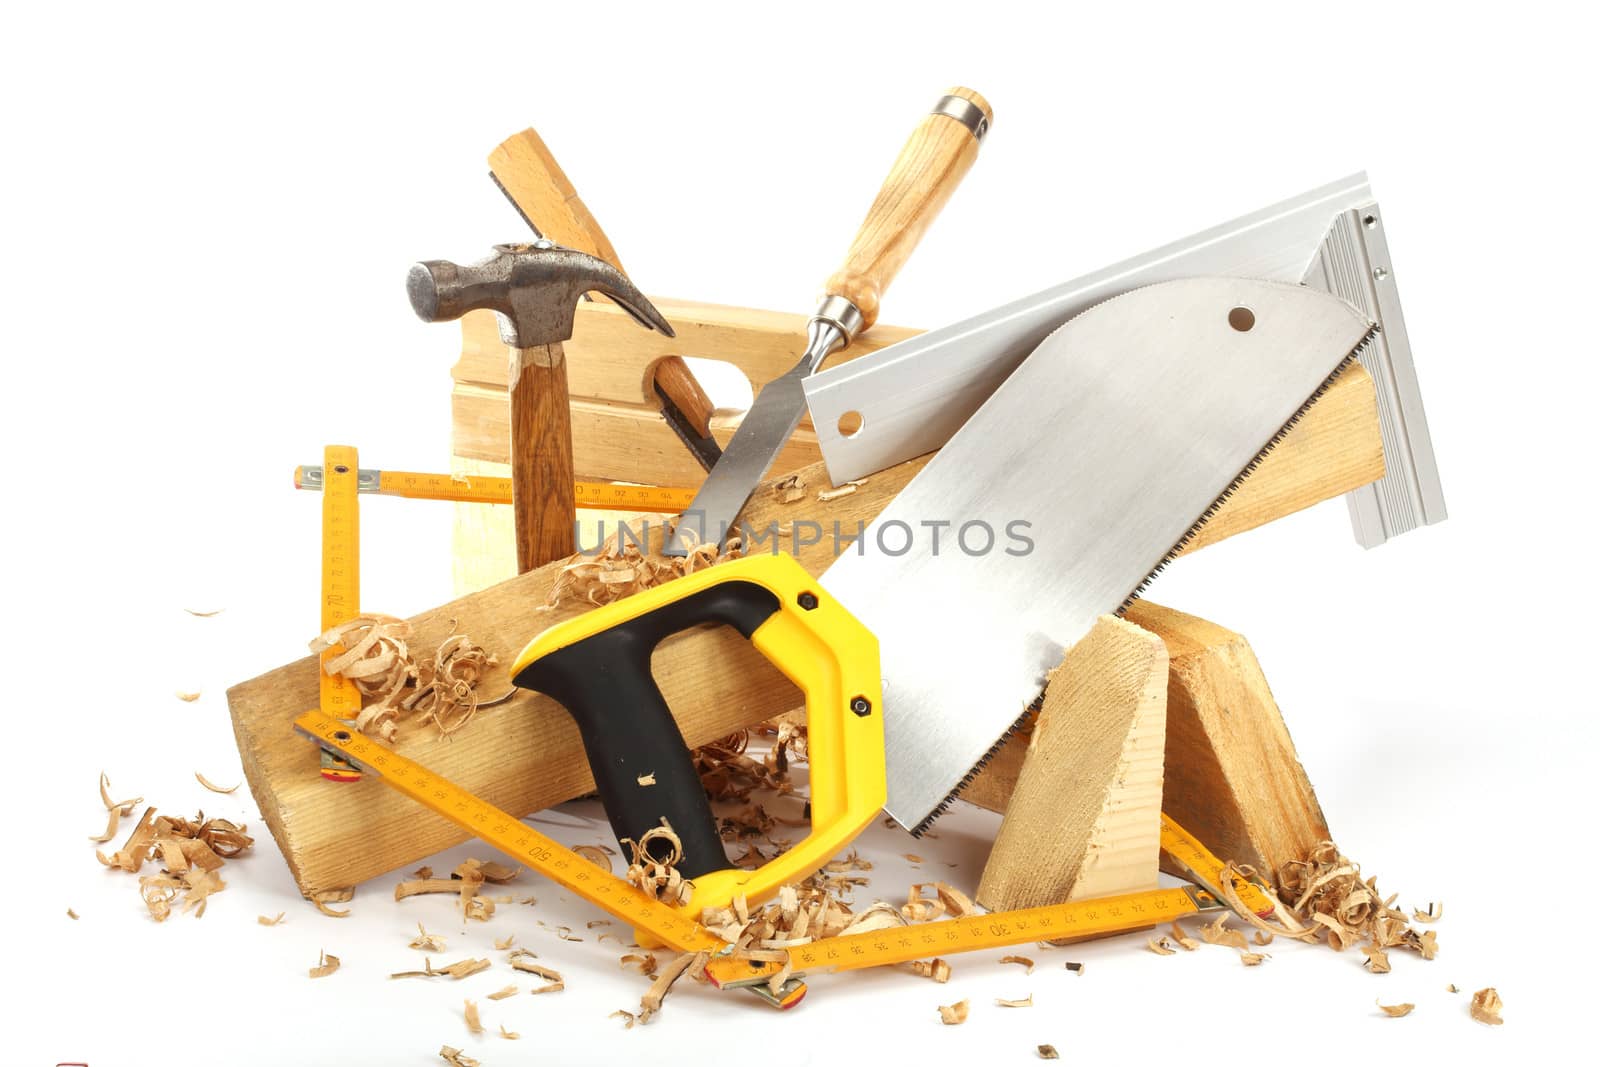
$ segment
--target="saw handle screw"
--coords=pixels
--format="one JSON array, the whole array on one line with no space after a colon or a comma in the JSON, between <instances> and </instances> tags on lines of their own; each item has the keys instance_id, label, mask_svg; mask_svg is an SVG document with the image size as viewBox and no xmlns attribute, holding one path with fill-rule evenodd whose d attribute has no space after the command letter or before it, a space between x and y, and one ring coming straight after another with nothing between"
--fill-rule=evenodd
<instances>
[{"instance_id":1,"label":"saw handle screw","mask_svg":"<svg viewBox=\"0 0 1600 1067\"><path fill-rule=\"evenodd\" d=\"M858 695L851 700L850 705L850 710L859 717L865 717L871 714L872 707L871 703L866 697Z\"/></svg>"},{"instance_id":2,"label":"saw handle screw","mask_svg":"<svg viewBox=\"0 0 1600 1067\"><path fill-rule=\"evenodd\" d=\"M818 599L815 594L808 592L803 592L797 597L797 602L801 608L808 611L816 609L819 603Z\"/></svg>"}]
</instances>

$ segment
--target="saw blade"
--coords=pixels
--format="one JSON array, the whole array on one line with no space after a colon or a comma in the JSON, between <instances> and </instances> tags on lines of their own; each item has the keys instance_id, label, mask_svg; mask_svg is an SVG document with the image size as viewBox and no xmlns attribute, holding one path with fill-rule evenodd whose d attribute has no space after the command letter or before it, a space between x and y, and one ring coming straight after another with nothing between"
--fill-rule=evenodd
<instances>
[{"instance_id":1,"label":"saw blade","mask_svg":"<svg viewBox=\"0 0 1600 1067\"><path fill-rule=\"evenodd\" d=\"M1102 614L1120 612L1210 517L1374 332L1370 319L1339 298L1290 284L1231 278L1196 278L1162 283L1121 295L1085 312L1051 334L863 533L857 549L836 560L820 581L880 637L888 768L888 813L917 834L938 816L1042 691L1047 675Z\"/></svg>"}]
</instances>

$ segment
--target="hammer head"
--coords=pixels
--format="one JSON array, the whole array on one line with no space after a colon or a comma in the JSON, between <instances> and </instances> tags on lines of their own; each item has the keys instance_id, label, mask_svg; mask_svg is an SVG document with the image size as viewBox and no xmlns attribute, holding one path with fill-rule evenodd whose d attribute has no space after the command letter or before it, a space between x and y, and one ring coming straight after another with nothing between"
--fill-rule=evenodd
<instances>
[{"instance_id":1,"label":"hammer head","mask_svg":"<svg viewBox=\"0 0 1600 1067\"><path fill-rule=\"evenodd\" d=\"M566 341L572 335L576 302L587 292L598 292L617 302L640 324L673 337L672 328L642 293L618 269L595 257L542 240L534 243L497 245L493 256L465 267L445 260L416 263L408 273L407 290L413 310L425 322L453 320L475 309L491 309L498 313L503 341L514 348L527 348Z\"/></svg>"}]
</instances>

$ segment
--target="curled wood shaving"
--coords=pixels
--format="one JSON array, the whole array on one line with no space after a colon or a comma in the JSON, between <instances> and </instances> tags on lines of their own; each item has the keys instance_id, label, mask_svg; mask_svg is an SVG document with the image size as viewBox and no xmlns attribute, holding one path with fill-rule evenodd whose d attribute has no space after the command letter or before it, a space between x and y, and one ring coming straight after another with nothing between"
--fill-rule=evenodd
<instances>
[{"instance_id":1,"label":"curled wood shaving","mask_svg":"<svg viewBox=\"0 0 1600 1067\"><path fill-rule=\"evenodd\" d=\"M1171 956L1176 954L1176 950L1172 948L1170 940L1163 936L1159 938L1147 938L1146 946L1150 952L1163 956Z\"/></svg>"},{"instance_id":2,"label":"curled wood shaving","mask_svg":"<svg viewBox=\"0 0 1600 1067\"><path fill-rule=\"evenodd\" d=\"M1202 926L1200 933L1204 943L1239 949L1246 952L1249 946L1242 932L1228 927L1226 914L1219 914L1215 920Z\"/></svg>"},{"instance_id":3,"label":"curled wood shaving","mask_svg":"<svg viewBox=\"0 0 1600 1067\"><path fill-rule=\"evenodd\" d=\"M1388 973L1392 970L1386 951L1380 947L1374 946L1362 946L1361 950L1366 956L1366 967L1375 974Z\"/></svg>"},{"instance_id":4,"label":"curled wood shaving","mask_svg":"<svg viewBox=\"0 0 1600 1067\"><path fill-rule=\"evenodd\" d=\"M156 875L140 875L140 894L153 920L164 922L177 904L182 912L193 911L197 917L204 914L209 896L226 888L226 884L217 873L226 860L237 857L254 843L243 827L222 818L206 820L202 812L193 819L156 815L156 808L148 806L121 848L108 857L97 849L96 857L106 867L138 874L146 862L158 859L164 869ZM102 774L101 796L109 811L130 808L137 801L111 802L107 782Z\"/></svg>"},{"instance_id":5,"label":"curled wood shaving","mask_svg":"<svg viewBox=\"0 0 1600 1067\"><path fill-rule=\"evenodd\" d=\"M965 1022L969 1013L969 1001L964 999L950 1005L939 1005L938 1009L942 1022L946 1025L958 1025Z\"/></svg>"},{"instance_id":6,"label":"curled wood shaving","mask_svg":"<svg viewBox=\"0 0 1600 1067\"><path fill-rule=\"evenodd\" d=\"M1274 937L1273 933L1257 930L1252 937L1253 942L1258 946L1264 947L1272 944Z\"/></svg>"},{"instance_id":7,"label":"curled wood shaving","mask_svg":"<svg viewBox=\"0 0 1600 1067\"><path fill-rule=\"evenodd\" d=\"M1059 1054L1053 1045L1046 1044L1037 1045L1037 1053L1040 1059L1052 1060L1059 1059Z\"/></svg>"},{"instance_id":8,"label":"curled wood shaving","mask_svg":"<svg viewBox=\"0 0 1600 1067\"><path fill-rule=\"evenodd\" d=\"M805 498L806 483L796 474L790 474L772 483L771 488L771 494L781 503L791 503Z\"/></svg>"},{"instance_id":9,"label":"curled wood shaving","mask_svg":"<svg viewBox=\"0 0 1600 1067\"><path fill-rule=\"evenodd\" d=\"M490 669L498 666L498 659L463 634L452 634L437 648L432 664L422 663L414 667L417 690L400 704L406 712L415 712L438 729L440 736L448 736L466 725L479 708L478 685Z\"/></svg>"},{"instance_id":10,"label":"curled wood shaving","mask_svg":"<svg viewBox=\"0 0 1600 1067\"><path fill-rule=\"evenodd\" d=\"M653 899L674 905L686 902L692 892L692 884L677 871L676 866L683 858L681 841L664 817L662 825L645 832L637 843L630 838L622 840L622 844L630 848L633 857L625 873L625 878ZM661 858L651 846L664 841L667 853Z\"/></svg>"},{"instance_id":11,"label":"curled wood shaving","mask_svg":"<svg viewBox=\"0 0 1600 1067\"><path fill-rule=\"evenodd\" d=\"M232 794L239 788L242 783L237 783L233 786L224 788L216 785L207 779L204 775L199 772L195 772L195 777L202 786L213 792L221 794Z\"/></svg>"},{"instance_id":12,"label":"curled wood shaving","mask_svg":"<svg viewBox=\"0 0 1600 1067\"><path fill-rule=\"evenodd\" d=\"M407 645L412 633L409 622L392 616L369 614L360 616L326 631L309 642L310 651L317 656L338 646L341 650L321 665L327 675L349 679L364 697L376 698L377 702L363 707L356 720L357 729L389 741L395 738L402 696L408 684L417 678L417 669Z\"/></svg>"},{"instance_id":13,"label":"curled wood shaving","mask_svg":"<svg viewBox=\"0 0 1600 1067\"><path fill-rule=\"evenodd\" d=\"M429 934L421 923L418 924L419 935L409 942L409 947L416 949L432 952L443 951L446 946L446 942L443 936L434 934Z\"/></svg>"},{"instance_id":14,"label":"curled wood shaving","mask_svg":"<svg viewBox=\"0 0 1600 1067\"><path fill-rule=\"evenodd\" d=\"M467 1055L461 1050L446 1045L441 1047L438 1055L453 1067L481 1067L480 1061Z\"/></svg>"},{"instance_id":15,"label":"curled wood shaving","mask_svg":"<svg viewBox=\"0 0 1600 1067\"><path fill-rule=\"evenodd\" d=\"M1397 1018L1409 1015L1414 1010L1415 1005L1411 1003L1404 1003L1393 1005L1386 1005L1378 1001L1377 1006L1389 1017Z\"/></svg>"},{"instance_id":16,"label":"curled wood shaving","mask_svg":"<svg viewBox=\"0 0 1600 1067\"><path fill-rule=\"evenodd\" d=\"M269 918L264 915L259 915L257 920L260 925L271 927L277 925L283 921L285 916L285 912L279 912L275 917Z\"/></svg>"},{"instance_id":17,"label":"curled wood shaving","mask_svg":"<svg viewBox=\"0 0 1600 1067\"><path fill-rule=\"evenodd\" d=\"M1027 974L1031 975L1033 971L1035 964L1033 960L1026 957L1015 955L1008 955L1001 958L999 962L1003 964L1017 964L1025 966Z\"/></svg>"},{"instance_id":18,"label":"curled wood shaving","mask_svg":"<svg viewBox=\"0 0 1600 1067\"><path fill-rule=\"evenodd\" d=\"M1276 875L1278 915L1304 923L1305 935L1290 934L1312 942L1323 936L1334 950L1366 943L1379 950L1404 947L1430 959L1437 953L1437 939L1412 930L1404 913L1393 906L1395 896L1384 897L1377 888L1375 877L1362 878L1359 866L1344 856L1332 842L1323 842L1313 848L1305 859L1282 864Z\"/></svg>"},{"instance_id":19,"label":"curled wood shaving","mask_svg":"<svg viewBox=\"0 0 1600 1067\"><path fill-rule=\"evenodd\" d=\"M345 902L353 899L354 888L333 888L313 892L310 899L319 912L330 917L341 918L349 917L351 913L350 909L337 909L329 906L333 903Z\"/></svg>"},{"instance_id":20,"label":"curled wood shaving","mask_svg":"<svg viewBox=\"0 0 1600 1067\"><path fill-rule=\"evenodd\" d=\"M690 953L686 952L676 957L657 975L649 988L641 998L641 1009L637 1017L638 1022L646 1023L661 1010L665 998L677 980L687 974L698 978L709 958L709 952Z\"/></svg>"},{"instance_id":21,"label":"curled wood shaving","mask_svg":"<svg viewBox=\"0 0 1600 1067\"><path fill-rule=\"evenodd\" d=\"M408 880L397 884L394 893L397 902L411 896L438 893L459 894L461 887L461 881L457 879L445 879L432 878L428 879Z\"/></svg>"},{"instance_id":22,"label":"curled wood shaving","mask_svg":"<svg viewBox=\"0 0 1600 1067\"><path fill-rule=\"evenodd\" d=\"M645 952L641 954L626 954L620 957L619 966L623 968L635 967L641 975L649 976L656 972L659 962L654 953Z\"/></svg>"},{"instance_id":23,"label":"curled wood shaving","mask_svg":"<svg viewBox=\"0 0 1600 1067\"><path fill-rule=\"evenodd\" d=\"M547 980L547 985L529 990L532 995L561 991L564 987L564 979L559 972L530 961L536 958L535 954L525 949L517 949L510 954L508 961L514 969L539 976Z\"/></svg>"},{"instance_id":24,"label":"curled wood shaving","mask_svg":"<svg viewBox=\"0 0 1600 1067\"><path fill-rule=\"evenodd\" d=\"M464 1019L469 1032L476 1034L480 1034L484 1032L476 1003L471 1000L464 1000Z\"/></svg>"},{"instance_id":25,"label":"curled wood shaving","mask_svg":"<svg viewBox=\"0 0 1600 1067\"><path fill-rule=\"evenodd\" d=\"M514 984L510 984L495 992L487 995L488 999L495 1000L500 1000L508 998L517 994L520 988Z\"/></svg>"},{"instance_id":26,"label":"curled wood shaving","mask_svg":"<svg viewBox=\"0 0 1600 1067\"><path fill-rule=\"evenodd\" d=\"M609 873L613 872L610 856L615 854L614 850L598 845L578 845L572 847L573 851L595 865L605 870Z\"/></svg>"},{"instance_id":27,"label":"curled wood shaving","mask_svg":"<svg viewBox=\"0 0 1600 1067\"><path fill-rule=\"evenodd\" d=\"M1505 1021L1499 1016L1504 1004L1493 986L1477 991L1473 996L1469 1006L1469 1011L1473 1019L1487 1025L1501 1025Z\"/></svg>"},{"instance_id":28,"label":"curled wood shaving","mask_svg":"<svg viewBox=\"0 0 1600 1067\"><path fill-rule=\"evenodd\" d=\"M319 964L309 969L309 977L318 978L330 975L339 969L341 962L338 957L330 955L324 951L319 953Z\"/></svg>"},{"instance_id":29,"label":"curled wood shaving","mask_svg":"<svg viewBox=\"0 0 1600 1067\"><path fill-rule=\"evenodd\" d=\"M512 1040L520 1039L520 1033L508 1031L503 1024L499 1024L500 1036L505 1039Z\"/></svg>"},{"instance_id":30,"label":"curled wood shaving","mask_svg":"<svg viewBox=\"0 0 1600 1067\"><path fill-rule=\"evenodd\" d=\"M636 1018L634 1014L625 1010L618 1010L611 1013L607 1018L613 1018L620 1017L624 1019L624 1030L631 1030L634 1026L636 1022Z\"/></svg>"},{"instance_id":31,"label":"curled wood shaving","mask_svg":"<svg viewBox=\"0 0 1600 1067\"><path fill-rule=\"evenodd\" d=\"M174 694L179 700L192 703L198 700L201 695L201 691L194 691L178 690Z\"/></svg>"},{"instance_id":32,"label":"curled wood shaving","mask_svg":"<svg viewBox=\"0 0 1600 1067\"><path fill-rule=\"evenodd\" d=\"M143 802L143 796L124 801L112 801L109 790L109 780L106 774L102 773L99 780L100 797L108 815L108 826L102 835L89 838L93 843L104 844L115 836L121 819L130 816L135 808Z\"/></svg>"},{"instance_id":33,"label":"curled wood shaving","mask_svg":"<svg viewBox=\"0 0 1600 1067\"><path fill-rule=\"evenodd\" d=\"M564 564L553 585L545 606L546 611L569 599L579 599L595 605L604 605L716 564L740 557L743 553L741 535L732 531L721 549L713 542L699 542L695 529L684 530L693 548L683 557L667 557L662 551L672 530L672 523L650 523L642 532L646 535L643 547L632 537L620 537L620 531L613 532L593 554L576 553Z\"/></svg>"},{"instance_id":34,"label":"curled wood shaving","mask_svg":"<svg viewBox=\"0 0 1600 1067\"><path fill-rule=\"evenodd\" d=\"M1011 1008L1024 1008L1034 1006L1031 992L1027 997L1020 999L1009 999L997 998L996 1001L997 1006Z\"/></svg>"},{"instance_id":35,"label":"curled wood shaving","mask_svg":"<svg viewBox=\"0 0 1600 1067\"><path fill-rule=\"evenodd\" d=\"M1411 917L1414 922L1425 924L1437 923L1442 917L1444 907L1442 902L1435 903L1430 902L1426 911L1413 909Z\"/></svg>"},{"instance_id":36,"label":"curled wood shaving","mask_svg":"<svg viewBox=\"0 0 1600 1067\"><path fill-rule=\"evenodd\" d=\"M928 978L939 984L948 983L951 973L950 965L944 959L936 957L930 960L921 960L911 961L908 966L912 973Z\"/></svg>"},{"instance_id":37,"label":"curled wood shaving","mask_svg":"<svg viewBox=\"0 0 1600 1067\"><path fill-rule=\"evenodd\" d=\"M516 868L494 861L480 861L473 859L468 859L462 866L480 871L485 881L495 884L505 884L515 879L521 872L521 868ZM460 874L462 868L458 866L456 873Z\"/></svg>"},{"instance_id":38,"label":"curled wood shaving","mask_svg":"<svg viewBox=\"0 0 1600 1067\"><path fill-rule=\"evenodd\" d=\"M1199 942L1189 936L1187 931L1179 920L1174 920L1170 928L1174 941L1186 951L1196 951L1199 947Z\"/></svg>"}]
</instances>

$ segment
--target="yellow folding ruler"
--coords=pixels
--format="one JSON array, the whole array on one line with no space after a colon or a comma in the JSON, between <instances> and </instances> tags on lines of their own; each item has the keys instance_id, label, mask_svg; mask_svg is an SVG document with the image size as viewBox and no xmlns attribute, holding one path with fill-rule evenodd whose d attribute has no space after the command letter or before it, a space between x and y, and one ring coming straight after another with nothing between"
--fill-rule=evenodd
<instances>
[{"instance_id":1,"label":"yellow folding ruler","mask_svg":"<svg viewBox=\"0 0 1600 1067\"><path fill-rule=\"evenodd\" d=\"M412 498L474 503L510 504L512 499L510 478L467 476L360 468L357 472L357 491ZM579 508L676 514L689 507L695 496L695 489L580 481L575 484L575 501ZM318 490L332 484L325 466L303 465L295 469L295 485L297 489Z\"/></svg>"},{"instance_id":2,"label":"yellow folding ruler","mask_svg":"<svg viewBox=\"0 0 1600 1067\"><path fill-rule=\"evenodd\" d=\"M781 964L738 959L730 946L700 925L691 915L653 899L526 824L322 712L312 710L297 718L294 729L540 874L673 949L713 953L706 974L720 988L746 988L782 1009L793 1006L805 994L804 984L794 977L775 996L765 988ZM1163 815L1161 845L1205 886L1161 889L1043 907L977 915L821 940L787 949L794 975L904 963L937 955L1018 945L1033 941L1094 936L1146 927L1224 906L1215 891L1223 876L1223 864L1176 824ZM1240 880L1234 885L1245 905L1265 915L1272 910L1271 901L1255 886Z\"/></svg>"},{"instance_id":3,"label":"yellow folding ruler","mask_svg":"<svg viewBox=\"0 0 1600 1067\"><path fill-rule=\"evenodd\" d=\"M323 633L359 615L359 506L357 496L357 449L347 446L326 446L325 455L326 480L322 520L321 627ZM353 724L361 709L361 695L352 681L319 670L319 705L322 712L334 719ZM323 778L345 782L358 780L361 774L351 763L326 748L322 748L320 770ZM337 645L323 652L319 661L322 665L345 651Z\"/></svg>"}]
</instances>

